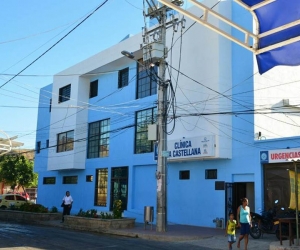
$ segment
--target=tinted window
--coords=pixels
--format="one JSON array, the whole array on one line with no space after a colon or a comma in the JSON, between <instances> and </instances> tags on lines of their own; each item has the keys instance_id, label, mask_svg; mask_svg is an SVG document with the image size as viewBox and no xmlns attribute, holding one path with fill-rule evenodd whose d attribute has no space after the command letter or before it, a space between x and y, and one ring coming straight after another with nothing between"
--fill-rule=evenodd
<instances>
[{"instance_id":1,"label":"tinted window","mask_svg":"<svg viewBox=\"0 0 300 250\"><path fill-rule=\"evenodd\" d=\"M71 88L71 84L68 85L59 89L59 103L64 102L70 100Z\"/></svg>"},{"instance_id":2,"label":"tinted window","mask_svg":"<svg viewBox=\"0 0 300 250\"><path fill-rule=\"evenodd\" d=\"M22 201L26 201L27 200L23 197L18 195L16 195L16 200Z\"/></svg>"},{"instance_id":3,"label":"tinted window","mask_svg":"<svg viewBox=\"0 0 300 250\"><path fill-rule=\"evenodd\" d=\"M56 182L56 177L44 177L43 180L43 184L55 184Z\"/></svg>"},{"instance_id":4,"label":"tinted window","mask_svg":"<svg viewBox=\"0 0 300 250\"><path fill-rule=\"evenodd\" d=\"M78 178L78 176L63 176L63 184L77 184Z\"/></svg>"},{"instance_id":5,"label":"tinted window","mask_svg":"<svg viewBox=\"0 0 300 250\"><path fill-rule=\"evenodd\" d=\"M7 195L5 198L5 200L14 200L14 195Z\"/></svg>"},{"instance_id":6,"label":"tinted window","mask_svg":"<svg viewBox=\"0 0 300 250\"><path fill-rule=\"evenodd\" d=\"M122 88L128 85L129 72L129 68L126 68L119 71L118 85L118 88Z\"/></svg>"},{"instance_id":7,"label":"tinted window","mask_svg":"<svg viewBox=\"0 0 300 250\"><path fill-rule=\"evenodd\" d=\"M188 170L184 170L186 171L179 171L179 179L182 180L186 180L190 179L190 171Z\"/></svg>"},{"instance_id":8,"label":"tinted window","mask_svg":"<svg viewBox=\"0 0 300 250\"><path fill-rule=\"evenodd\" d=\"M92 98L96 96L97 96L98 92L98 80L96 80L90 83L90 98Z\"/></svg>"}]
</instances>

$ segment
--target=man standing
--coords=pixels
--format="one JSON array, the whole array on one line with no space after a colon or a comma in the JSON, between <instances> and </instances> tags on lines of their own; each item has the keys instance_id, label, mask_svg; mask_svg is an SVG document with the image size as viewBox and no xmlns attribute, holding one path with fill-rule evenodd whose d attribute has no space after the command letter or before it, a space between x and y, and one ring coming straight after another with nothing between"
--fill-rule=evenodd
<instances>
[{"instance_id":1,"label":"man standing","mask_svg":"<svg viewBox=\"0 0 300 250\"><path fill-rule=\"evenodd\" d=\"M69 191L66 191L66 195L63 198L63 212L62 221L61 223L65 222L64 221L64 215L70 215L70 213L72 206L73 201L72 196L71 196Z\"/></svg>"}]
</instances>

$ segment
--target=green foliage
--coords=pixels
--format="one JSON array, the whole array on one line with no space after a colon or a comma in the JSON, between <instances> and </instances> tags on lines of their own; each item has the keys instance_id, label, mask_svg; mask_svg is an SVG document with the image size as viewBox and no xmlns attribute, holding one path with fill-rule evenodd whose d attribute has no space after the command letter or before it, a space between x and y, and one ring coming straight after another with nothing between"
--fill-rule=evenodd
<instances>
[{"instance_id":1,"label":"green foliage","mask_svg":"<svg viewBox=\"0 0 300 250\"><path fill-rule=\"evenodd\" d=\"M98 218L97 211L98 210L93 209L85 211L84 211L81 209L80 209L77 215L77 216L84 217L94 218Z\"/></svg>"},{"instance_id":2,"label":"green foliage","mask_svg":"<svg viewBox=\"0 0 300 250\"><path fill-rule=\"evenodd\" d=\"M77 215L77 216L82 217L94 218L109 219L118 219L122 218L122 211L123 213L122 206L122 201L120 200L115 200L114 203L113 209L113 213L101 212L99 213L101 214L97 214L97 210L93 209L92 209L85 211L82 209L81 208Z\"/></svg>"},{"instance_id":3,"label":"green foliage","mask_svg":"<svg viewBox=\"0 0 300 250\"><path fill-rule=\"evenodd\" d=\"M115 200L113 206L113 216L115 219L119 219L122 218L122 211L123 213L122 206L122 201L120 200Z\"/></svg>"},{"instance_id":4,"label":"green foliage","mask_svg":"<svg viewBox=\"0 0 300 250\"><path fill-rule=\"evenodd\" d=\"M58 213L58 208L56 206L52 206L52 207L49 212L52 213Z\"/></svg>"},{"instance_id":5,"label":"green foliage","mask_svg":"<svg viewBox=\"0 0 300 250\"><path fill-rule=\"evenodd\" d=\"M33 173L33 162L28 160L22 155L5 155L0 157L0 181L2 181L6 183L11 185L11 186L13 190L15 186L19 186L26 187L32 186L32 183L37 179L37 175Z\"/></svg>"},{"instance_id":6,"label":"green foliage","mask_svg":"<svg viewBox=\"0 0 300 250\"><path fill-rule=\"evenodd\" d=\"M108 213L100 212L99 218L100 217L102 219L113 219L114 218L112 214Z\"/></svg>"},{"instance_id":7,"label":"green foliage","mask_svg":"<svg viewBox=\"0 0 300 250\"><path fill-rule=\"evenodd\" d=\"M28 182L28 186L25 187L32 188L36 188L38 184L38 174L33 172L33 179L29 184Z\"/></svg>"},{"instance_id":8,"label":"green foliage","mask_svg":"<svg viewBox=\"0 0 300 250\"><path fill-rule=\"evenodd\" d=\"M114 218L113 214L107 213L108 212L103 213L105 212L100 212L100 214L97 214L97 210L93 209L85 211L82 209L80 209L80 210L77 215L77 216L81 217L94 218L109 219L113 219Z\"/></svg>"},{"instance_id":9,"label":"green foliage","mask_svg":"<svg viewBox=\"0 0 300 250\"><path fill-rule=\"evenodd\" d=\"M25 203L21 205L18 210L21 211L27 212L44 213L48 213L48 208L44 207L43 205L39 204L38 204Z\"/></svg>"}]
</instances>

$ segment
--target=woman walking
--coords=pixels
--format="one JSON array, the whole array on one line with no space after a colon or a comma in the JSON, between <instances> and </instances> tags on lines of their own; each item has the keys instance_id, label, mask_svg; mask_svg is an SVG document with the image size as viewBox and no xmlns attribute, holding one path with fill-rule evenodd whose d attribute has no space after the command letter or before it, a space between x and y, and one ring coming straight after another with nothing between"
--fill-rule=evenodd
<instances>
[{"instance_id":1,"label":"woman walking","mask_svg":"<svg viewBox=\"0 0 300 250\"><path fill-rule=\"evenodd\" d=\"M237 245L237 248L240 248L240 243L244 238L244 249L247 250L248 243L251 224L251 220L250 209L248 205L248 200L247 198L243 198L242 201L242 205L239 206L237 210L237 217L238 227L240 227L240 234Z\"/></svg>"}]
</instances>

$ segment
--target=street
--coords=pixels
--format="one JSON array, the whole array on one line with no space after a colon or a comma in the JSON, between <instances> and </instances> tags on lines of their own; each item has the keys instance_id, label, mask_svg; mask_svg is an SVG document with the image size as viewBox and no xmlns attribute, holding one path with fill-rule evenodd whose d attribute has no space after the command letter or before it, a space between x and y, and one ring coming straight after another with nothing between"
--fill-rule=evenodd
<instances>
[{"instance_id":1,"label":"street","mask_svg":"<svg viewBox=\"0 0 300 250\"><path fill-rule=\"evenodd\" d=\"M97 249L166 249L164 250L173 249L173 250L180 249L200 249L209 250L210 248L201 247L193 245L189 245L188 243L170 243L150 241L136 238L130 238L106 235L104 234L96 234L66 230L60 228L18 224L6 223L0 223L0 249L11 249L15 250L36 249L34 250L43 249L47 250L60 249L82 249L86 250Z\"/></svg>"},{"instance_id":2,"label":"street","mask_svg":"<svg viewBox=\"0 0 300 250\"><path fill-rule=\"evenodd\" d=\"M166 242L146 240L135 238L116 236L112 236L105 234L97 234L67 230L55 227L39 226L0 222L0 246L1 250L11 249L12 250L31 250L76 249L82 249L86 250L99 249L148 249L179 250L186 249L197 250L228 249L227 246L226 238L221 236L216 236L205 239L182 242ZM274 241L276 235L265 235L263 239L257 240L250 238L248 250L256 249L263 250L267 250L271 241ZM243 248L243 242L240 247ZM237 248L235 244L234 249Z\"/></svg>"}]
</instances>

